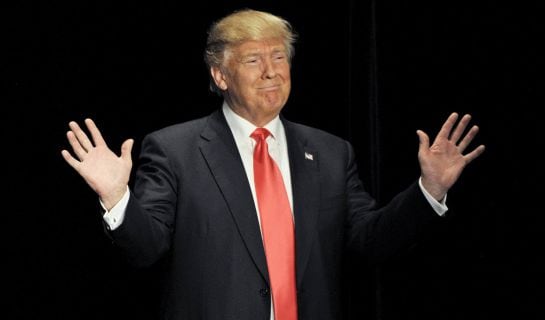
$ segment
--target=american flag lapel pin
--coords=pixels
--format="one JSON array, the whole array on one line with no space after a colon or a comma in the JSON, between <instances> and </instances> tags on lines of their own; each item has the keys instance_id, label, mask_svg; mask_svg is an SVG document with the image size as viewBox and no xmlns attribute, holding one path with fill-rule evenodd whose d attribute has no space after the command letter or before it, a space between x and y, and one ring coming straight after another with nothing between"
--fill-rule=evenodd
<instances>
[{"instance_id":1,"label":"american flag lapel pin","mask_svg":"<svg viewBox=\"0 0 545 320\"><path fill-rule=\"evenodd\" d=\"M305 152L305 158L306 160L310 160L313 161L313 154L312 154Z\"/></svg>"}]
</instances>

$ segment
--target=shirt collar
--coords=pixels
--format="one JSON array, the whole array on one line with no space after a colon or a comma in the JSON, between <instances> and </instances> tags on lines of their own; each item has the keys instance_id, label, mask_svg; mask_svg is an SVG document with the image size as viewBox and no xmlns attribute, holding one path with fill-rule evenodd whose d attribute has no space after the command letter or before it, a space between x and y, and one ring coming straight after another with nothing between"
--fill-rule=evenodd
<instances>
[{"instance_id":1,"label":"shirt collar","mask_svg":"<svg viewBox=\"0 0 545 320\"><path fill-rule=\"evenodd\" d=\"M235 113L228 105L224 100L222 108L225 117L228 124L234 136L236 141L244 141L251 136L257 127L253 124L247 120ZM278 115L263 127L270 131L272 136L275 140L282 139L283 126Z\"/></svg>"}]
</instances>

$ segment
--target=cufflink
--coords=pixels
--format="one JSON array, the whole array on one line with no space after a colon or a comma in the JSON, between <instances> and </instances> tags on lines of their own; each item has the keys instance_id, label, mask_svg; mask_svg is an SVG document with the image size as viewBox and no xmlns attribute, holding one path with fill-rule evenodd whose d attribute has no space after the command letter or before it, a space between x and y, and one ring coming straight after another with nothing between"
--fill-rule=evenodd
<instances>
[{"instance_id":1,"label":"cufflink","mask_svg":"<svg viewBox=\"0 0 545 320\"><path fill-rule=\"evenodd\" d=\"M313 154L312 154L305 152L305 153L304 155L306 160L311 160L312 162L313 158Z\"/></svg>"}]
</instances>

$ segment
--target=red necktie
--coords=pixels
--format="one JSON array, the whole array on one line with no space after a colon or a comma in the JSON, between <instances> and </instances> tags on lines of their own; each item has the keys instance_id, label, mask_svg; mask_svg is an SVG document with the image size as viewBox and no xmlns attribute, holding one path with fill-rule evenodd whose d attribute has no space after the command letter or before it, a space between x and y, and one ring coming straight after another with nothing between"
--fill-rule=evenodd
<instances>
[{"instance_id":1,"label":"red necktie","mask_svg":"<svg viewBox=\"0 0 545 320\"><path fill-rule=\"evenodd\" d=\"M289 201L281 173L274 160L269 156L266 138L271 134L267 129L257 128L250 136L257 141L254 151L253 160L255 185L265 252L267 261L274 308L275 320L297 320L297 302L295 278L295 255L294 224Z\"/></svg>"}]
</instances>

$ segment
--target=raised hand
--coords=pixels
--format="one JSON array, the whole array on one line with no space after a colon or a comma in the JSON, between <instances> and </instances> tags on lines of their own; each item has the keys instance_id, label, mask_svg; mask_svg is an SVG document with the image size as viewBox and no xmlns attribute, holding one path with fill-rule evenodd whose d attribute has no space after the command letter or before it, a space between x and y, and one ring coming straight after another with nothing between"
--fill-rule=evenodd
<instances>
[{"instance_id":1,"label":"raised hand","mask_svg":"<svg viewBox=\"0 0 545 320\"><path fill-rule=\"evenodd\" d=\"M85 123L91 135L92 141L76 122L73 121L69 123L70 131L67 132L67 137L75 157L68 150L62 150L61 153L66 162L79 173L91 188L97 193L101 200L108 210L112 208L123 196L126 191L132 166L131 152L133 144L133 140L129 139L124 142L121 147L121 156L118 156L109 149L99 130L91 119L86 119Z\"/></svg>"},{"instance_id":2,"label":"raised hand","mask_svg":"<svg viewBox=\"0 0 545 320\"><path fill-rule=\"evenodd\" d=\"M464 136L464 132L472 117L467 114L462 117L458 124L454 126L458 119L458 113L452 113L445 122L436 137L431 146L428 135L420 130L416 130L420 141L418 156L421 170L422 182L425 189L437 200L441 200L459 177L466 165L482 154L485 149L484 145L480 145L472 151L464 155L464 151L471 142L480 129L475 124Z\"/></svg>"}]
</instances>

